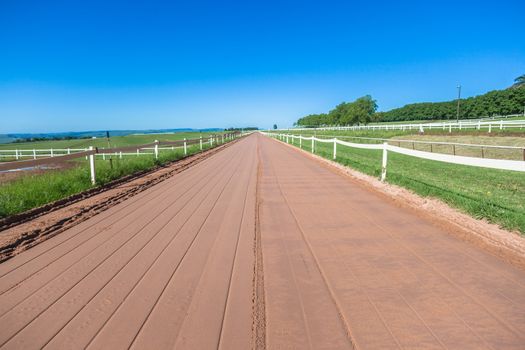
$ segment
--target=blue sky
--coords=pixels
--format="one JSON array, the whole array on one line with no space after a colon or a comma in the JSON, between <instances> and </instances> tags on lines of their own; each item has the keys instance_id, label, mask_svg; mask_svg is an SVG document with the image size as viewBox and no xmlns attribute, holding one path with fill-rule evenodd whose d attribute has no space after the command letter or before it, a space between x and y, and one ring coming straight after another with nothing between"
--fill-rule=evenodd
<instances>
[{"instance_id":1,"label":"blue sky","mask_svg":"<svg viewBox=\"0 0 525 350\"><path fill-rule=\"evenodd\" d=\"M510 86L514 78L525 73L525 29L523 25L524 1L390 1L380 2L330 1L91 1L87 2L0 0L0 133L192 127L197 128L254 125L267 128L272 125L289 126L301 116L327 111L338 103L370 93L378 102L380 110L386 110L414 102L455 99L457 83L461 83L464 97Z\"/></svg>"}]
</instances>

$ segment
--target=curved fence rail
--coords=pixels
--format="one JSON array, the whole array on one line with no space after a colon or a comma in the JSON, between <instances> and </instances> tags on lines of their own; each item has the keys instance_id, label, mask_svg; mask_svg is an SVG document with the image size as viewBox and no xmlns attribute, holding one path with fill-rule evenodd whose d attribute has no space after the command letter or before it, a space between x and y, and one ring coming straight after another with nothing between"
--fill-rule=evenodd
<instances>
[{"instance_id":1,"label":"curved fence rail","mask_svg":"<svg viewBox=\"0 0 525 350\"><path fill-rule=\"evenodd\" d=\"M42 150L31 150L33 153L31 160L20 160L9 162L0 162L0 171L6 171L37 167L48 164L54 164L84 157L89 160L92 185L96 183L95 170L95 157L100 156L104 157L113 155L121 157L124 155L141 155L148 154L153 155L157 160L160 150L173 150L181 147L184 151L184 155L187 155L187 146L199 144L201 150L203 150L203 144L208 143L211 147L215 144L223 143L237 138L240 134L237 132L220 135L213 135L206 139L201 138L193 139L186 139L174 141L157 141L147 144L128 146L108 149L100 148L95 148L91 146L87 149L61 149L62 151L66 150L68 154L56 155L51 148L49 156L42 158L37 158L36 152ZM141 150L151 150L154 152L141 153ZM162 145L168 145L172 147L158 147ZM17 159L22 158L19 153Z\"/></svg>"},{"instance_id":2,"label":"curved fence rail","mask_svg":"<svg viewBox=\"0 0 525 350\"><path fill-rule=\"evenodd\" d=\"M306 137L298 135L269 133L263 132L265 135L276 138L287 143L292 139L299 139L301 148L303 140L310 141L312 152L315 152L315 142L329 143L333 143L333 159L337 159L337 145L356 148L381 150L383 151L382 164L381 181L386 180L388 153L389 151L414 157L436 161L469 166L483 167L488 168L525 172L525 161L498 159L471 157L429 152L409 149L401 147L390 145L386 142L379 144L362 144L343 141L336 138L326 139L321 139L314 136Z\"/></svg>"}]
</instances>

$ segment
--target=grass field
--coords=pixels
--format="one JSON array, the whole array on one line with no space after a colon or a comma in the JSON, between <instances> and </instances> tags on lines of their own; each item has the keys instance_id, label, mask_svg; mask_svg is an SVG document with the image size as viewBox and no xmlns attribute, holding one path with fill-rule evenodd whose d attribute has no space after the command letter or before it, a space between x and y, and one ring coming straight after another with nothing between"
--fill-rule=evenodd
<instances>
[{"instance_id":1,"label":"grass field","mask_svg":"<svg viewBox=\"0 0 525 350\"><path fill-rule=\"evenodd\" d=\"M392 144L397 145L394 140L409 140L429 142L443 142L469 144L506 146L519 147L523 149L509 149L487 148L476 147L458 146L453 147L449 145L433 145L432 151L440 153L461 155L464 156L479 157L499 159L520 160L525 160L524 156L525 142L525 137L509 136L488 136L484 135L480 136L470 135L419 135L409 135L394 137L390 139ZM430 151L430 145L426 144L419 144L415 143L415 149L426 151ZM411 143L401 143L401 146L411 148Z\"/></svg>"},{"instance_id":2,"label":"grass field","mask_svg":"<svg viewBox=\"0 0 525 350\"><path fill-rule=\"evenodd\" d=\"M45 149L54 148L58 149L73 148L87 148L90 146L102 148L107 148L108 144L106 138L98 138L94 139L85 139L57 140L13 143L5 144L0 144L0 150L27 149L27 150L38 149ZM141 134L111 137L111 147L120 147L152 143L156 140L161 141L171 141L194 138L198 138L202 135L203 138L208 137L213 134L221 134L224 132L208 132L204 133L192 132L183 132L179 133L159 134Z\"/></svg>"},{"instance_id":3,"label":"grass field","mask_svg":"<svg viewBox=\"0 0 525 350\"><path fill-rule=\"evenodd\" d=\"M90 180L90 172L88 162L82 159L73 162L74 166L68 169L52 170L37 174L24 175L14 180L0 184L0 218L16 214L69 196L83 191L93 187ZM165 150L159 152L159 158L155 159L151 154L137 157L132 156L121 159L113 157L113 169L110 168L109 160L103 160L97 157L96 164L96 171L97 185L103 185L113 180L141 171L151 169L155 167L184 157L183 149ZM188 146L188 155L199 152L199 145ZM176 135L181 137L193 138L198 137L198 133L182 135ZM203 144L204 149L210 148L209 144Z\"/></svg>"},{"instance_id":4,"label":"grass field","mask_svg":"<svg viewBox=\"0 0 525 350\"><path fill-rule=\"evenodd\" d=\"M102 148L108 148L108 144L106 138L98 138L96 139L85 139L38 141L32 142L25 142L0 145L0 162L11 161L16 161L15 152L2 153L2 150L13 150L17 149L22 153L26 156L19 158L23 160L31 159L33 155L32 149L50 150L51 149L86 149L90 146ZM202 133L194 132L180 132L182 133L159 134L142 134L113 137L110 140L111 148L147 144L152 143L156 140L161 141L173 141L185 139L195 139L203 136L203 142L207 142L210 135L220 135L227 132ZM49 156L49 151L37 153ZM65 151L55 152L55 155L65 154Z\"/></svg>"},{"instance_id":5,"label":"grass field","mask_svg":"<svg viewBox=\"0 0 525 350\"><path fill-rule=\"evenodd\" d=\"M525 235L525 177L523 173L457 165L421 159L389 152L387 182L407 188L424 197L435 197L456 208L476 218L482 218L510 230L516 230ZM379 177L381 169L381 162L382 150L367 150L338 146L337 155L337 162L372 176ZM317 143L316 144L316 154L332 160L333 144ZM303 148L310 151L310 141L303 141ZM295 146L299 145L298 140L294 140Z\"/></svg>"}]
</instances>

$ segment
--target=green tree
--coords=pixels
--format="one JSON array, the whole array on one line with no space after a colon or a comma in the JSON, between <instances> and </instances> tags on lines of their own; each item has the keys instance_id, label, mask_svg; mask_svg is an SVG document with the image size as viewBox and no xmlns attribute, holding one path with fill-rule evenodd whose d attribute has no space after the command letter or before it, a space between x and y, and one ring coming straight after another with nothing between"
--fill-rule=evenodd
<instances>
[{"instance_id":1,"label":"green tree","mask_svg":"<svg viewBox=\"0 0 525 350\"><path fill-rule=\"evenodd\" d=\"M346 112L343 118L344 122L343 124L349 125L360 124L366 124L370 122L374 113L375 113L377 109L377 105L376 101L372 99L371 95L367 95L357 99L357 100L351 103L347 104L346 108Z\"/></svg>"},{"instance_id":2,"label":"green tree","mask_svg":"<svg viewBox=\"0 0 525 350\"><path fill-rule=\"evenodd\" d=\"M522 75L518 77L514 80L514 87L518 87L525 86L525 74Z\"/></svg>"},{"instance_id":3,"label":"green tree","mask_svg":"<svg viewBox=\"0 0 525 350\"><path fill-rule=\"evenodd\" d=\"M275 130L278 128L277 124L274 124L273 127L274 131Z\"/></svg>"}]
</instances>

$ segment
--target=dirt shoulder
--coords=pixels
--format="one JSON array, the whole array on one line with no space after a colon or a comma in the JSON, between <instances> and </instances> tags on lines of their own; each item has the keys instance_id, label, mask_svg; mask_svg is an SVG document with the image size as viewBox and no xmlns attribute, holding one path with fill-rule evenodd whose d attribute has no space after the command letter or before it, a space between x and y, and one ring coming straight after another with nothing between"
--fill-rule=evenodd
<instances>
[{"instance_id":1,"label":"dirt shoulder","mask_svg":"<svg viewBox=\"0 0 525 350\"><path fill-rule=\"evenodd\" d=\"M6 220L0 223L0 263L76 225L143 191L168 178L200 162L238 141L238 139L229 143L185 158L145 173L140 176L131 176L104 187L93 189L44 206L19 215L13 220Z\"/></svg>"},{"instance_id":2,"label":"dirt shoulder","mask_svg":"<svg viewBox=\"0 0 525 350\"><path fill-rule=\"evenodd\" d=\"M473 244L510 263L525 270L525 238L516 232L510 232L486 221L476 219L449 206L438 199L422 197L404 188L387 183L383 183L377 178L364 174L335 162L316 155L288 144L282 143L318 161L324 166L343 175L348 177L361 186L386 199L398 206L411 209L419 216L424 218L448 233Z\"/></svg>"}]
</instances>

